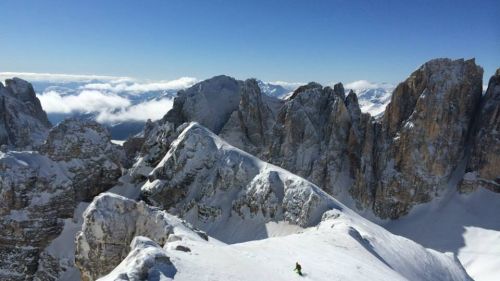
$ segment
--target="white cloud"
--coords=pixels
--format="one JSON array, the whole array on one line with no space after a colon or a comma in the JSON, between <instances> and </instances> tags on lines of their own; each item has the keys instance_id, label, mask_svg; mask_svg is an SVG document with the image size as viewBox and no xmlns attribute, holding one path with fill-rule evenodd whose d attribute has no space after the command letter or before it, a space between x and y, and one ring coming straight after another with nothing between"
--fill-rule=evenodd
<instances>
[{"instance_id":1,"label":"white cloud","mask_svg":"<svg viewBox=\"0 0 500 281\"><path fill-rule=\"evenodd\" d=\"M354 81L350 83L345 84L343 88L349 89L355 91L373 89L382 88L386 89L390 89L394 87L393 85L386 83L376 83L370 82L366 80L357 80L359 81Z\"/></svg>"},{"instance_id":2,"label":"white cloud","mask_svg":"<svg viewBox=\"0 0 500 281\"><path fill-rule=\"evenodd\" d=\"M131 81L135 79L128 77L107 76L99 75L90 75L68 74L39 73L23 72L0 72L0 80L3 81L10 78L14 77L18 77L25 80L30 81L42 81L59 83L68 82L87 82L95 80L106 81Z\"/></svg>"},{"instance_id":3,"label":"white cloud","mask_svg":"<svg viewBox=\"0 0 500 281\"><path fill-rule=\"evenodd\" d=\"M157 100L151 100L140 103L134 105L127 99L114 94L105 93L94 90L84 90L76 95L63 95L55 91L49 91L38 96L41 102L43 109L48 113L61 113L65 114L78 113L95 113L97 122L108 123L113 123L125 121L146 121L147 119L158 120L172 108L173 102L173 98L165 98Z\"/></svg>"},{"instance_id":4,"label":"white cloud","mask_svg":"<svg viewBox=\"0 0 500 281\"><path fill-rule=\"evenodd\" d=\"M42 108L48 113L72 113L77 112L86 113L113 110L130 106L131 104L128 99L112 94L106 94L99 91L91 90L85 90L75 95L62 95L58 92L54 91L49 91L38 96L42 105Z\"/></svg>"},{"instance_id":5,"label":"white cloud","mask_svg":"<svg viewBox=\"0 0 500 281\"><path fill-rule=\"evenodd\" d=\"M271 82L265 82L267 83L281 86L286 89L292 91L299 87L299 86L304 85L305 85L305 83L299 82L294 82L278 81L275 81Z\"/></svg>"},{"instance_id":6,"label":"white cloud","mask_svg":"<svg viewBox=\"0 0 500 281\"><path fill-rule=\"evenodd\" d=\"M128 77L62 74L17 72L0 72L0 79L18 77L31 82L45 82L57 84L62 83L77 83L64 90L48 86L45 91L37 94L45 111L49 114L56 114L91 113L95 114L97 121L105 123L114 123L124 121L145 121L149 119L156 120L161 118L173 106L173 98L150 99L150 95L144 97L144 102L139 98L134 98L135 102L130 99L130 95L138 96L152 91L174 91L190 87L195 84L198 80L192 77L182 77L178 79L167 81L153 81L139 80Z\"/></svg>"},{"instance_id":7,"label":"white cloud","mask_svg":"<svg viewBox=\"0 0 500 281\"><path fill-rule=\"evenodd\" d=\"M80 88L85 89L103 90L114 92L123 92L140 93L152 91L171 90L177 90L187 88L195 84L198 80L192 77L182 77L175 80L168 81L150 82L139 82L129 83L123 82L117 83L113 81L108 83L92 83L84 85Z\"/></svg>"},{"instance_id":8,"label":"white cloud","mask_svg":"<svg viewBox=\"0 0 500 281\"><path fill-rule=\"evenodd\" d=\"M106 111L101 111L96 118L98 122L107 123L113 123L125 121L146 121L147 119L156 120L161 118L172 108L173 104L173 99L167 98L162 98L164 99L147 101L139 104L124 108L114 112Z\"/></svg>"},{"instance_id":9,"label":"white cloud","mask_svg":"<svg viewBox=\"0 0 500 281\"><path fill-rule=\"evenodd\" d=\"M129 77L93 75L64 74L42 73L20 72L0 72L0 82L13 77L17 77L32 82L40 82L63 83L76 82L82 84L81 89L100 90L114 92L120 92L141 93L150 91L173 90L180 90L194 85L198 80L192 77L182 77L174 80L162 81L147 81L139 80Z\"/></svg>"}]
</instances>

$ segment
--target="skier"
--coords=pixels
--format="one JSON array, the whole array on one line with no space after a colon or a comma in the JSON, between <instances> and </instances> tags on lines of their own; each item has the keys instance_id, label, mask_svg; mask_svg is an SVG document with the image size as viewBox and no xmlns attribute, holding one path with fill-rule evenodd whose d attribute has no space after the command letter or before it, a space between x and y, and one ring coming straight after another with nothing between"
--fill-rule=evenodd
<instances>
[{"instance_id":1,"label":"skier","mask_svg":"<svg viewBox=\"0 0 500 281\"><path fill-rule=\"evenodd\" d=\"M296 261L296 266L294 270L295 271L301 276L302 276L301 267L301 265L297 262Z\"/></svg>"}]
</instances>

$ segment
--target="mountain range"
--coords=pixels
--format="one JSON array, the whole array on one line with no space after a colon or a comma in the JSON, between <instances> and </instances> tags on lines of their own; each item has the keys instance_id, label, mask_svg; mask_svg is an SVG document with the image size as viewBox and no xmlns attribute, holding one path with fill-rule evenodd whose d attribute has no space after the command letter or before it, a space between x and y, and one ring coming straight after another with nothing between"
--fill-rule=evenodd
<instances>
[{"instance_id":1,"label":"mountain range","mask_svg":"<svg viewBox=\"0 0 500 281\"><path fill-rule=\"evenodd\" d=\"M500 206L500 68L491 79L484 94L482 87L483 70L473 60L434 59L425 63L396 86L363 82L326 86L313 82L291 89L253 79L243 81L224 75L197 82L187 79L171 91L147 89L147 94L137 95L139 85L132 82L59 85L33 85L19 78L8 79L0 88L0 258L0 280L290 280L303 278L310 280L495 280L499 278L500 226L496 213ZM112 144L113 135L107 128L114 115L125 116L136 113L134 107L144 103L154 103L166 109L161 118L145 121L139 132L130 132L123 145ZM77 117L71 115L77 106L67 99L70 118L51 121L38 97L51 97L54 101L78 95L99 98L111 105L100 111L96 107ZM302 278L292 271L296 262L302 263Z\"/></svg>"},{"instance_id":2,"label":"mountain range","mask_svg":"<svg viewBox=\"0 0 500 281\"><path fill-rule=\"evenodd\" d=\"M48 118L54 125L69 117L83 119L96 120L107 127L111 134L113 139L121 141L140 132L148 119L156 120L161 118L171 107L178 90L192 86L196 80L192 78L183 78L167 82L136 82L132 78L92 77L61 77L57 75L37 76L33 74L18 73L23 76L36 78L32 85L47 113ZM361 109L375 116L381 113L389 101L393 86L385 83L379 84L371 83L363 79L349 84L359 97ZM258 79L258 84L263 94L280 99L286 99L301 83L272 82L265 82Z\"/></svg>"}]
</instances>

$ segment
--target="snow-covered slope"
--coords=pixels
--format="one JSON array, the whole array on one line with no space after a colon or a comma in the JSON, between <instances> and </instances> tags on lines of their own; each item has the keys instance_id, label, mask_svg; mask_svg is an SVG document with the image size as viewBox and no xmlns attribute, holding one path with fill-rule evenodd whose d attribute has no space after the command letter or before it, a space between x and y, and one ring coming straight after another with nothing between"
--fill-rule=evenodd
<instances>
[{"instance_id":1,"label":"snow-covered slope","mask_svg":"<svg viewBox=\"0 0 500 281\"><path fill-rule=\"evenodd\" d=\"M383 226L392 232L409 238L427 247L443 252L450 252L457 256L472 278L478 281L487 281L500 280L500 271L499 267L500 261L500 220L497 215L500 208L500 194L485 189L481 189L469 194L463 194L453 191L433 202L417 206L408 216L385 223Z\"/></svg>"},{"instance_id":2,"label":"snow-covered slope","mask_svg":"<svg viewBox=\"0 0 500 281\"><path fill-rule=\"evenodd\" d=\"M426 249L408 239L393 235L384 229L348 212L333 210L325 214L320 226L306 229L300 233L237 244L228 245L212 239L194 239L186 234L177 234L175 239L169 239L162 245L143 236L133 239L128 256L109 274L99 280L103 281L128 280L187 280L191 281L212 280L246 280L250 281L261 280L387 280L471 280L457 261L453 257ZM303 277L298 276L293 270L296 261L302 265Z\"/></svg>"}]
</instances>

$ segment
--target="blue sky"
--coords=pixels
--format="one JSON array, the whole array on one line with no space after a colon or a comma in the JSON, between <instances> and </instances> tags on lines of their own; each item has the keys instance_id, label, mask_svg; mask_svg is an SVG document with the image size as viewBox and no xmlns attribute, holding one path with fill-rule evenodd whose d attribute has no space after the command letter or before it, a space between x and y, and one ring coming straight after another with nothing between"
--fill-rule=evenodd
<instances>
[{"instance_id":1,"label":"blue sky","mask_svg":"<svg viewBox=\"0 0 500 281\"><path fill-rule=\"evenodd\" d=\"M418 1L292 1L229 1L189 0L167 1L23 1L1 0L0 5L0 71L35 72L111 75L153 79L172 79L183 76L192 76L201 79L220 74L227 74L241 79L255 77L268 81L315 81L326 83L339 81L346 82L362 79L373 81L395 83L401 81L425 61L437 57L465 58L476 57L477 62L485 68L485 75L489 77L500 64L500 1Z\"/></svg>"}]
</instances>

